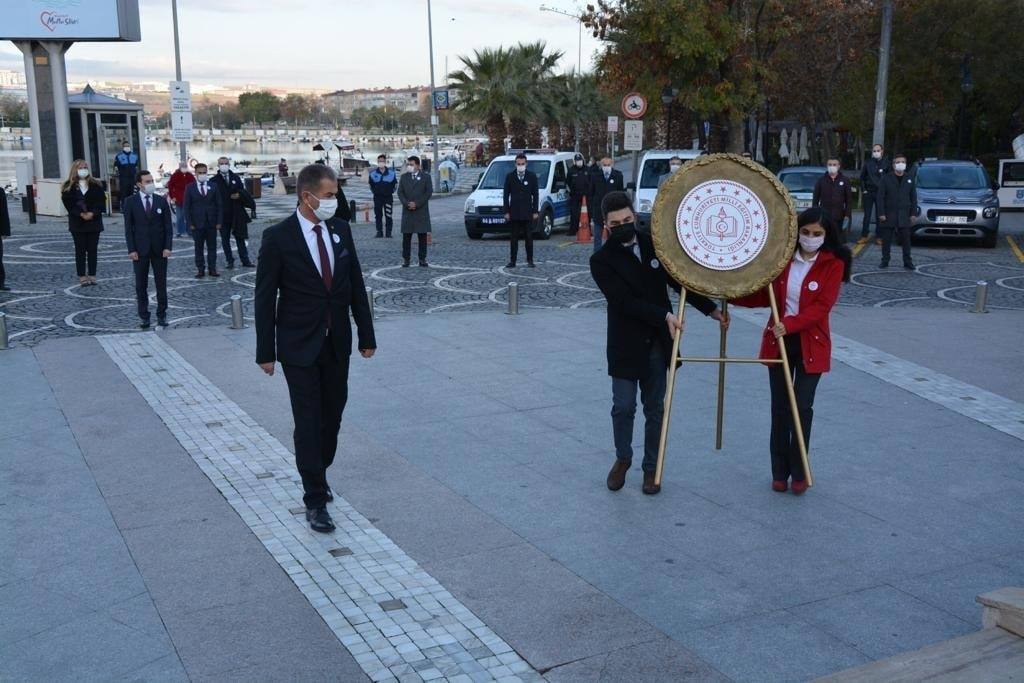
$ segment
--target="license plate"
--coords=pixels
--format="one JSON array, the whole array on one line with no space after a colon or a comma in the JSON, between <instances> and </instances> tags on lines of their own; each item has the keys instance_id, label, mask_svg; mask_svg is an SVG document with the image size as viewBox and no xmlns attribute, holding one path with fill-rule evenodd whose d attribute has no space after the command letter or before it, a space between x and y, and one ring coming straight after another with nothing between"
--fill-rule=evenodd
<instances>
[{"instance_id":1,"label":"license plate","mask_svg":"<svg viewBox=\"0 0 1024 683\"><path fill-rule=\"evenodd\" d=\"M501 224L505 223L505 219L502 217L486 217L481 219L482 224Z\"/></svg>"},{"instance_id":2,"label":"license plate","mask_svg":"<svg viewBox=\"0 0 1024 683\"><path fill-rule=\"evenodd\" d=\"M967 223L968 221L967 217L963 216L936 216L936 223L943 224L952 224Z\"/></svg>"},{"instance_id":3,"label":"license plate","mask_svg":"<svg viewBox=\"0 0 1024 683\"><path fill-rule=\"evenodd\" d=\"M796 201L796 207L799 208L809 208L811 205L811 201L807 200L800 200Z\"/></svg>"}]
</instances>

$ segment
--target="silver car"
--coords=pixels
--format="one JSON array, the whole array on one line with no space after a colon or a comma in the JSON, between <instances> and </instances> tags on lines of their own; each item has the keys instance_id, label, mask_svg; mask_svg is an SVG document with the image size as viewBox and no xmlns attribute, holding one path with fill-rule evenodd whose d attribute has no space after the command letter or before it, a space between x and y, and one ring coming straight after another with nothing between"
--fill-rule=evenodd
<instances>
[{"instance_id":1,"label":"silver car","mask_svg":"<svg viewBox=\"0 0 1024 683\"><path fill-rule=\"evenodd\" d=\"M777 175L792 197L797 211L802 211L811 207L815 183L828 172L824 166L794 166L782 169Z\"/></svg>"},{"instance_id":2,"label":"silver car","mask_svg":"<svg viewBox=\"0 0 1024 683\"><path fill-rule=\"evenodd\" d=\"M942 160L926 159L917 165L915 173L919 210L912 223L912 237L920 238L980 239L985 247L992 248L997 245L1000 207L996 191L984 168L976 161Z\"/></svg>"}]
</instances>

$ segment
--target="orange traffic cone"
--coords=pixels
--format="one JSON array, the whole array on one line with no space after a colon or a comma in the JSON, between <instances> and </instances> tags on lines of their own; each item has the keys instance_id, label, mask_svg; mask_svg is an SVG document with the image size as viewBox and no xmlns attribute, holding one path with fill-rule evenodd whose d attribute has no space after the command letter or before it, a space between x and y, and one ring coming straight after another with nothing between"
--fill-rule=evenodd
<instances>
[{"instance_id":1,"label":"orange traffic cone","mask_svg":"<svg viewBox=\"0 0 1024 683\"><path fill-rule=\"evenodd\" d=\"M576 243L581 244L590 244L593 240L593 236L590 227L590 222L586 198L584 197L581 203L580 218L580 222L577 233Z\"/></svg>"}]
</instances>

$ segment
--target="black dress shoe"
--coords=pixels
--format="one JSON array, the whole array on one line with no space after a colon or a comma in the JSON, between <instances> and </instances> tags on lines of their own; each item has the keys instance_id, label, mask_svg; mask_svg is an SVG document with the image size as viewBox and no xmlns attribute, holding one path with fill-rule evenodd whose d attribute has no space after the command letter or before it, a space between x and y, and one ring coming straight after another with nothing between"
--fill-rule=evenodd
<instances>
[{"instance_id":1,"label":"black dress shoe","mask_svg":"<svg viewBox=\"0 0 1024 683\"><path fill-rule=\"evenodd\" d=\"M422 260L419 262L419 266L422 267L429 267L428 261Z\"/></svg>"},{"instance_id":2,"label":"black dress shoe","mask_svg":"<svg viewBox=\"0 0 1024 683\"><path fill-rule=\"evenodd\" d=\"M325 507L321 507L314 509L307 509L306 513L306 517L312 530L321 533L329 533L335 531L335 526L330 516Z\"/></svg>"},{"instance_id":3,"label":"black dress shoe","mask_svg":"<svg viewBox=\"0 0 1024 683\"><path fill-rule=\"evenodd\" d=\"M404 260L401 267L406 268L410 267L410 263L407 259L405 262Z\"/></svg>"},{"instance_id":4,"label":"black dress shoe","mask_svg":"<svg viewBox=\"0 0 1024 683\"><path fill-rule=\"evenodd\" d=\"M11 288L5 285L0 285L0 291L11 291Z\"/></svg>"},{"instance_id":5,"label":"black dress shoe","mask_svg":"<svg viewBox=\"0 0 1024 683\"><path fill-rule=\"evenodd\" d=\"M233 262L228 262L226 265L226 269L231 270L235 269L234 268L234 262L232 261Z\"/></svg>"},{"instance_id":6,"label":"black dress shoe","mask_svg":"<svg viewBox=\"0 0 1024 683\"><path fill-rule=\"evenodd\" d=\"M515 262L511 262L510 260L510 262L506 264L506 268L516 268L517 266Z\"/></svg>"},{"instance_id":7,"label":"black dress shoe","mask_svg":"<svg viewBox=\"0 0 1024 683\"><path fill-rule=\"evenodd\" d=\"M383 233L377 233L375 236L375 238L382 238L384 237Z\"/></svg>"},{"instance_id":8,"label":"black dress shoe","mask_svg":"<svg viewBox=\"0 0 1024 683\"><path fill-rule=\"evenodd\" d=\"M885 269L883 268L888 268L889 264L888 261L883 261L879 264L879 268Z\"/></svg>"},{"instance_id":9,"label":"black dress shoe","mask_svg":"<svg viewBox=\"0 0 1024 683\"><path fill-rule=\"evenodd\" d=\"M196 279L201 279L205 277L205 273L202 271L197 271L196 275L195 276Z\"/></svg>"},{"instance_id":10,"label":"black dress shoe","mask_svg":"<svg viewBox=\"0 0 1024 683\"><path fill-rule=\"evenodd\" d=\"M328 502L333 502L335 498L334 494L330 487L328 487L326 493L326 498Z\"/></svg>"},{"instance_id":11,"label":"black dress shoe","mask_svg":"<svg viewBox=\"0 0 1024 683\"><path fill-rule=\"evenodd\" d=\"M904 264L904 269L912 271L916 269L913 263L908 263L910 264Z\"/></svg>"},{"instance_id":12,"label":"black dress shoe","mask_svg":"<svg viewBox=\"0 0 1024 683\"><path fill-rule=\"evenodd\" d=\"M242 266L246 268L253 268L257 266L251 262L246 261L242 263Z\"/></svg>"},{"instance_id":13,"label":"black dress shoe","mask_svg":"<svg viewBox=\"0 0 1024 683\"><path fill-rule=\"evenodd\" d=\"M530 261L527 264L529 268L535 268L536 266L534 262Z\"/></svg>"},{"instance_id":14,"label":"black dress shoe","mask_svg":"<svg viewBox=\"0 0 1024 683\"><path fill-rule=\"evenodd\" d=\"M212 270L209 272L209 276L212 277L220 277L220 276L219 272Z\"/></svg>"},{"instance_id":15,"label":"black dress shoe","mask_svg":"<svg viewBox=\"0 0 1024 683\"><path fill-rule=\"evenodd\" d=\"M139 327L140 329L145 330L149 329L151 325L149 321L144 320L140 322Z\"/></svg>"},{"instance_id":16,"label":"black dress shoe","mask_svg":"<svg viewBox=\"0 0 1024 683\"><path fill-rule=\"evenodd\" d=\"M158 317L157 319L157 323L156 323L158 327L167 327L167 322L166 318L164 318Z\"/></svg>"},{"instance_id":17,"label":"black dress shoe","mask_svg":"<svg viewBox=\"0 0 1024 683\"><path fill-rule=\"evenodd\" d=\"M661 489L660 485L655 483L655 472L644 472L644 479L642 487L642 493L649 495L654 495L659 493Z\"/></svg>"}]
</instances>

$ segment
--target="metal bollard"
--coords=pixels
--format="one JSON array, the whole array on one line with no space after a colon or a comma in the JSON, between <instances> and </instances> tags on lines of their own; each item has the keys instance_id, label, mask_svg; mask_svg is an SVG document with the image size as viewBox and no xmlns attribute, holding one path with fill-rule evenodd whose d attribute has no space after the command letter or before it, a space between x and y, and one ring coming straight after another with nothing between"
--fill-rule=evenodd
<instances>
[{"instance_id":1,"label":"metal bollard","mask_svg":"<svg viewBox=\"0 0 1024 683\"><path fill-rule=\"evenodd\" d=\"M366 287L366 291L369 308L371 316L371 320L375 320L374 295L374 291L372 287Z\"/></svg>"},{"instance_id":2,"label":"metal bollard","mask_svg":"<svg viewBox=\"0 0 1024 683\"><path fill-rule=\"evenodd\" d=\"M244 321L242 309L242 299L241 295L236 294L231 296L230 302L231 304L231 317L232 321L230 329L245 329L247 326Z\"/></svg>"},{"instance_id":3,"label":"metal bollard","mask_svg":"<svg viewBox=\"0 0 1024 683\"><path fill-rule=\"evenodd\" d=\"M508 307L507 314L512 315L519 315L519 302L518 283L512 282L508 285L507 294Z\"/></svg>"},{"instance_id":4,"label":"metal bollard","mask_svg":"<svg viewBox=\"0 0 1024 683\"><path fill-rule=\"evenodd\" d=\"M7 316L5 312L0 312L0 350L4 350L9 348L9 343L6 318Z\"/></svg>"},{"instance_id":5,"label":"metal bollard","mask_svg":"<svg viewBox=\"0 0 1024 683\"><path fill-rule=\"evenodd\" d=\"M971 312L974 313L987 313L986 305L987 301L987 293L988 285L987 281L977 281L976 286L974 307Z\"/></svg>"}]
</instances>

